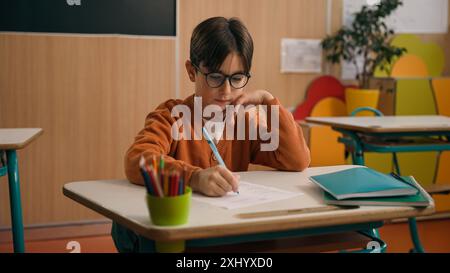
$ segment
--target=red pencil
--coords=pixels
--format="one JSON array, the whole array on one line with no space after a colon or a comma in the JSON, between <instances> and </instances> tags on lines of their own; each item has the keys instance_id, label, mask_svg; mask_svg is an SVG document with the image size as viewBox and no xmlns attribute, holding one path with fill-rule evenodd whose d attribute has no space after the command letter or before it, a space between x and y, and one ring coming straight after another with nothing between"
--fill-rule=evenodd
<instances>
[{"instance_id":1,"label":"red pencil","mask_svg":"<svg viewBox=\"0 0 450 273\"><path fill-rule=\"evenodd\" d=\"M176 196L177 194L175 188L176 190L175 183L175 176L172 172L170 175L170 183L172 187L171 186L172 192L172 196Z\"/></svg>"},{"instance_id":2,"label":"red pencil","mask_svg":"<svg viewBox=\"0 0 450 273\"><path fill-rule=\"evenodd\" d=\"M169 172L166 172L165 175L166 176L168 181L167 180L168 184L167 182L168 192L168 196L172 196L172 184L170 174Z\"/></svg>"}]
</instances>

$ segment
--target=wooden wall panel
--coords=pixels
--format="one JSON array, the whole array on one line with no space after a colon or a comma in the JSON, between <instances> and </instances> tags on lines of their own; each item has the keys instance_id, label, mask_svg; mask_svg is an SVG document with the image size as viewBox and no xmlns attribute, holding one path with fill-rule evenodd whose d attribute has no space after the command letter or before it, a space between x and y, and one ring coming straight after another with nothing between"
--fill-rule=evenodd
<instances>
[{"instance_id":1,"label":"wooden wall panel","mask_svg":"<svg viewBox=\"0 0 450 273\"><path fill-rule=\"evenodd\" d=\"M70 181L96 179L123 178L123 156L139 129L143 127L146 114L164 100L175 97L175 39L165 39L71 36L17 35L0 34L0 127L40 127L44 129L44 134L27 148L19 153L21 184L25 224L68 221L99 218L98 215L80 206L62 195L62 185ZM4 176L0 181L0 208L1 226L9 223L9 202L7 180Z\"/></svg>"}]
</instances>

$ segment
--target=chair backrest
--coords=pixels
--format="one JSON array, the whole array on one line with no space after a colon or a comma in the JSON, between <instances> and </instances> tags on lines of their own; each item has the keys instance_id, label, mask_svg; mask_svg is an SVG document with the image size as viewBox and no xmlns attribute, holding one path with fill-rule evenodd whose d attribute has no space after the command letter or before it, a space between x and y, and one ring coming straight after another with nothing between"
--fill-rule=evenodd
<instances>
[{"instance_id":1,"label":"chair backrest","mask_svg":"<svg viewBox=\"0 0 450 273\"><path fill-rule=\"evenodd\" d=\"M422 78L412 79L397 79L395 103L395 115L436 115L437 113L433 92L429 78ZM413 175L422 186L431 185L434 181L436 171L438 156L438 152L411 152L407 153L398 153L398 164L401 170L402 174Z\"/></svg>"},{"instance_id":2,"label":"chair backrest","mask_svg":"<svg viewBox=\"0 0 450 273\"><path fill-rule=\"evenodd\" d=\"M314 79L308 87L306 93L305 100L301 104L297 106L293 113L294 119L298 120L302 120L309 116L310 116L311 112L315 106L318 102L325 98L331 97L339 99L344 102L345 98L344 93L345 87L339 80L332 76L326 75Z\"/></svg>"},{"instance_id":3,"label":"chair backrest","mask_svg":"<svg viewBox=\"0 0 450 273\"><path fill-rule=\"evenodd\" d=\"M432 85L434 93L438 114L441 115L450 116L450 77L446 77L444 78L440 78L432 79ZM435 185L450 185L450 171L448 167L450 164L450 151L445 151L440 153L439 158L438 166L436 174ZM433 197L435 201L436 207L436 211L448 211L450 207L450 198L446 195L435 195Z\"/></svg>"},{"instance_id":4,"label":"chair backrest","mask_svg":"<svg viewBox=\"0 0 450 273\"><path fill-rule=\"evenodd\" d=\"M367 111L374 113L377 116L383 116L383 113L380 111L374 108L370 107L358 107L351 112L350 116L356 116L356 114L360 112Z\"/></svg>"},{"instance_id":5,"label":"chair backrest","mask_svg":"<svg viewBox=\"0 0 450 273\"><path fill-rule=\"evenodd\" d=\"M345 148L343 144L338 142L338 138L341 137L341 133L335 131L329 126L317 125L310 127L310 135L309 144L311 155L311 166L320 166L341 165L345 164ZM310 116L314 117L333 116L346 116L346 109L345 104L341 99L334 97L326 97L316 103L311 112Z\"/></svg>"},{"instance_id":6,"label":"chair backrest","mask_svg":"<svg viewBox=\"0 0 450 273\"><path fill-rule=\"evenodd\" d=\"M445 77L447 78L442 78L432 79L432 85L434 93L437 109L439 115L443 115L450 116L450 77Z\"/></svg>"},{"instance_id":7,"label":"chair backrest","mask_svg":"<svg viewBox=\"0 0 450 273\"><path fill-rule=\"evenodd\" d=\"M366 152L365 155L365 164L366 166L381 172L388 173L386 172L391 172L393 165L393 155L389 154L383 154L370 152ZM384 116L382 112L374 108L370 107L359 107L354 110L350 115L351 116L356 116L356 114L360 112L367 111L374 113L377 117ZM352 164L352 162L348 163Z\"/></svg>"}]
</instances>

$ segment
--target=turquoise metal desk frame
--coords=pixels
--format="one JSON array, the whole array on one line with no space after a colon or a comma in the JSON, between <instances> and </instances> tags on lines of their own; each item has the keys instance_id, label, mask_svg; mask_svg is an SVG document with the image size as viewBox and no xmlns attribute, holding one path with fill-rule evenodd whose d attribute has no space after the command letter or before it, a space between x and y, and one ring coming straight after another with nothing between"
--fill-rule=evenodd
<instances>
[{"instance_id":1,"label":"turquoise metal desk frame","mask_svg":"<svg viewBox=\"0 0 450 273\"><path fill-rule=\"evenodd\" d=\"M344 250L340 250L340 252L351 253L384 253L387 248L387 244L379 238L378 234L374 232L383 225L383 221L372 222L344 225L317 228L297 229L292 230L261 233L250 234L235 236L231 236L201 239L186 240L186 247L194 248L197 247L205 247L223 245L227 245L250 242L255 242L267 240L290 238L295 238L316 235L321 235L330 234L353 231L363 235L371 240L375 244L369 245L364 249L350 251ZM135 240L139 240L139 248L135 251L142 252L156 252L155 245L155 241L136 234ZM127 231L128 230L116 222L113 223L112 235L118 248L121 249L119 234Z\"/></svg>"},{"instance_id":2,"label":"turquoise metal desk frame","mask_svg":"<svg viewBox=\"0 0 450 273\"><path fill-rule=\"evenodd\" d=\"M9 188L10 205L11 209L11 215L13 235L13 239L14 251L18 253L22 253L25 251L24 242L22 209L21 204L20 187L18 165L17 155L16 150L6 150L6 157L7 159L5 163L4 156L5 150L0 150L0 156L1 160L0 165L0 177L8 174Z\"/></svg>"},{"instance_id":3,"label":"turquoise metal desk frame","mask_svg":"<svg viewBox=\"0 0 450 273\"><path fill-rule=\"evenodd\" d=\"M433 131L411 132L382 132L384 133L365 132L342 128L332 127L335 130L342 133L344 137L339 138L338 140L345 145L347 150L351 152L353 164L358 165L365 165L364 158L364 152L393 153L394 167L398 175L401 175L397 159L396 153L401 152L413 152L436 151L450 151L450 143L448 140L450 136L450 131ZM447 142L426 144L395 145L395 143L389 143L389 145L383 145L379 143L368 142L367 139L399 139L403 137L429 137L446 138ZM413 252L423 253L425 251L421 243L419 238L416 220L415 218L409 218L408 220L411 237L414 247ZM364 111L373 111L378 116L382 116L381 112L364 107L365 108L357 109L350 115L354 116L357 112Z\"/></svg>"},{"instance_id":4,"label":"turquoise metal desk frame","mask_svg":"<svg viewBox=\"0 0 450 273\"><path fill-rule=\"evenodd\" d=\"M23 148L44 132L41 128L8 128L4 129L0 129L3 134L8 135L6 138L6 143L0 142L0 177L8 175L11 217L13 240L14 252L19 253L25 252L22 209L21 201L20 186L19 171L17 155L17 150Z\"/></svg>"}]
</instances>

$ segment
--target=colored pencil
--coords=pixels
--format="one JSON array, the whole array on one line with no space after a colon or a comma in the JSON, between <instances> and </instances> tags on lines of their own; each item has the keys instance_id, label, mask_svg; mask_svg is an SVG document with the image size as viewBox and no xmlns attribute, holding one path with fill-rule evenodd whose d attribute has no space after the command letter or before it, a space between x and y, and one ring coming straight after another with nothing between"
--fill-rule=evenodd
<instances>
[{"instance_id":1,"label":"colored pencil","mask_svg":"<svg viewBox=\"0 0 450 273\"><path fill-rule=\"evenodd\" d=\"M173 192L174 196L178 196L179 195L178 190L178 182L177 175L175 174L173 174L173 180L172 178L174 186L172 187L174 188Z\"/></svg>"},{"instance_id":2,"label":"colored pencil","mask_svg":"<svg viewBox=\"0 0 450 273\"><path fill-rule=\"evenodd\" d=\"M168 175L167 175L163 172L161 173L162 177L162 178L164 182L164 192L166 196L169 196L169 186Z\"/></svg>"},{"instance_id":3,"label":"colored pencil","mask_svg":"<svg viewBox=\"0 0 450 273\"><path fill-rule=\"evenodd\" d=\"M156 187L158 194L159 197L164 197L164 194L161 186L161 182L157 179L158 175L157 175L155 170L151 170L150 174L154 180L156 185Z\"/></svg>"},{"instance_id":4,"label":"colored pencil","mask_svg":"<svg viewBox=\"0 0 450 273\"><path fill-rule=\"evenodd\" d=\"M178 179L178 193L179 195L183 195L184 194L183 191L183 181L179 178L181 177L176 178Z\"/></svg>"},{"instance_id":5,"label":"colored pencil","mask_svg":"<svg viewBox=\"0 0 450 273\"><path fill-rule=\"evenodd\" d=\"M146 171L150 179L150 183L152 187L153 191L153 195L156 196L161 197L160 193L157 188L158 182L155 178L152 173L152 170L150 166L146 164Z\"/></svg>"},{"instance_id":6,"label":"colored pencil","mask_svg":"<svg viewBox=\"0 0 450 273\"><path fill-rule=\"evenodd\" d=\"M141 156L139 163L140 170L143 177L144 183L146 189L149 194L153 194L152 187L151 189L150 183L150 179L146 171L145 166L145 160L143 156Z\"/></svg>"},{"instance_id":7,"label":"colored pencil","mask_svg":"<svg viewBox=\"0 0 450 273\"><path fill-rule=\"evenodd\" d=\"M157 170L157 166L156 157L154 154L152 157L153 168L156 172Z\"/></svg>"}]
</instances>

